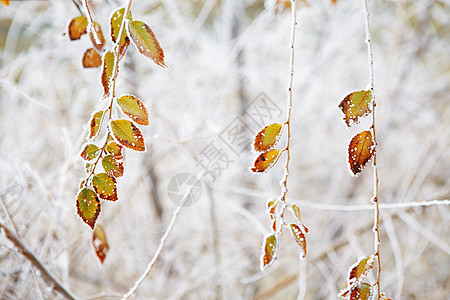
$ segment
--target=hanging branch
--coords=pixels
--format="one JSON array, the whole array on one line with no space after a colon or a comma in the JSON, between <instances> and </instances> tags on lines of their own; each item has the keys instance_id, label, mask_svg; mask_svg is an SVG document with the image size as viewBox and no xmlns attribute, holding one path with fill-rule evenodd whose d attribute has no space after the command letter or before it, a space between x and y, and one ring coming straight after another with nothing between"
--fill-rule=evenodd
<instances>
[{"instance_id":1,"label":"hanging branch","mask_svg":"<svg viewBox=\"0 0 450 300\"><path fill-rule=\"evenodd\" d=\"M28 260L40 271L43 278L45 282L49 283L49 286L52 286L54 290L63 295L67 299L76 299L56 278L52 275L32 252L21 242L17 236L8 229L5 225L0 222L0 231L3 231L6 238L12 242L18 249L21 254Z\"/></svg>"},{"instance_id":2,"label":"hanging branch","mask_svg":"<svg viewBox=\"0 0 450 300\"><path fill-rule=\"evenodd\" d=\"M380 213L378 189L379 179L378 175L377 160L377 153L375 152L373 156L374 188L374 192L372 200L374 203L374 227L375 239L374 243L375 251L374 257L375 255L377 259L377 280L376 282L378 299L381 299L381 286L380 288L381 272L380 245L381 243L379 225L380 217ZM376 148L377 143L375 125L375 109L376 107L374 85L374 73L373 66L374 62L371 38L370 15L368 8L367 0L362 0L364 9L365 17L366 39L368 56L369 64L369 79L370 89L373 95L372 98L372 123L371 128L372 130L373 140Z\"/></svg>"},{"instance_id":3,"label":"hanging branch","mask_svg":"<svg viewBox=\"0 0 450 300\"><path fill-rule=\"evenodd\" d=\"M305 234L308 233L308 229L303 223L301 219L300 208L296 204L288 205L286 200L288 191L287 183L289 175L290 158L291 124L291 118L293 102L294 56L295 58L295 37L297 21L296 18L296 4L295 0L291 0L291 19L290 41L289 45L290 49L289 77L287 99L287 115L284 123L274 123L266 126L256 135L253 147L254 151L262 153L257 158L254 163L251 171L255 173L263 173L276 164L283 152L286 152L286 158L283 177L280 183L282 191L280 196L276 199L272 199L268 200L266 206L268 214L272 222L272 232L267 234L264 238L260 264L263 271L274 263L277 257L278 245L283 228L287 228L301 249L300 259L306 257L306 241ZM286 145L282 150L274 148L281 136L284 125L287 127L287 140ZM293 223L287 223L285 213L288 206L295 219Z\"/></svg>"}]
</instances>

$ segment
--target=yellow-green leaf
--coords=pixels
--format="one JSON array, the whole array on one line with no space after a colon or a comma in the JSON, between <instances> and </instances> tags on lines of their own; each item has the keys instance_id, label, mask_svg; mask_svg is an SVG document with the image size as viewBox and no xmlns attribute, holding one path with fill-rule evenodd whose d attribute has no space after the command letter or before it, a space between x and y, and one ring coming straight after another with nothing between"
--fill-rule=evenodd
<instances>
[{"instance_id":1,"label":"yellow-green leaf","mask_svg":"<svg viewBox=\"0 0 450 300\"><path fill-rule=\"evenodd\" d=\"M115 58L114 54L112 51L108 51L104 54L103 59L102 72L101 79L104 90L104 96L109 95L110 84L110 80L113 75L114 62Z\"/></svg>"},{"instance_id":2,"label":"yellow-green leaf","mask_svg":"<svg viewBox=\"0 0 450 300\"><path fill-rule=\"evenodd\" d=\"M110 142L107 146L106 151L113 156L116 160L120 160L123 158L122 149L123 147L119 145L115 142Z\"/></svg>"},{"instance_id":3,"label":"yellow-green leaf","mask_svg":"<svg viewBox=\"0 0 450 300\"><path fill-rule=\"evenodd\" d=\"M363 283L359 286L357 286L352 289L350 295L350 300L367 300L372 299L372 287L370 284L366 283Z\"/></svg>"},{"instance_id":4,"label":"yellow-green leaf","mask_svg":"<svg viewBox=\"0 0 450 300\"><path fill-rule=\"evenodd\" d=\"M88 48L90 49L87 49L83 56L82 63L83 67L86 68L95 68L101 66L102 62L102 57L92 48Z\"/></svg>"},{"instance_id":5,"label":"yellow-green leaf","mask_svg":"<svg viewBox=\"0 0 450 300\"><path fill-rule=\"evenodd\" d=\"M123 176L124 169L123 164L123 162L119 161L117 161L112 155L108 155L104 157L102 161L102 165L106 173L114 177L119 177Z\"/></svg>"},{"instance_id":6,"label":"yellow-green leaf","mask_svg":"<svg viewBox=\"0 0 450 300\"><path fill-rule=\"evenodd\" d=\"M87 144L84 148L80 155L84 160L91 160L98 156L100 149L94 144Z\"/></svg>"},{"instance_id":7,"label":"yellow-green leaf","mask_svg":"<svg viewBox=\"0 0 450 300\"><path fill-rule=\"evenodd\" d=\"M348 127L359 123L359 119L369 114L372 110L371 105L370 106L373 96L372 90L363 90L359 91L353 92L346 96L341 102L339 106L343 114L343 118L345 122Z\"/></svg>"},{"instance_id":8,"label":"yellow-green leaf","mask_svg":"<svg viewBox=\"0 0 450 300\"><path fill-rule=\"evenodd\" d=\"M164 61L164 53L156 37L148 25L141 21L127 21L127 25L128 35L132 38L133 42L140 53L152 59L158 65L164 68L168 68Z\"/></svg>"},{"instance_id":9,"label":"yellow-green leaf","mask_svg":"<svg viewBox=\"0 0 450 300\"><path fill-rule=\"evenodd\" d=\"M87 32L88 21L86 17L84 16L78 16L71 20L68 26L68 34L70 39L73 40L77 40L81 38L81 36Z\"/></svg>"},{"instance_id":10,"label":"yellow-green leaf","mask_svg":"<svg viewBox=\"0 0 450 300\"><path fill-rule=\"evenodd\" d=\"M104 112L105 111L98 111L93 114L90 121L89 133L89 137L90 139L94 138L98 135L100 128L101 122Z\"/></svg>"},{"instance_id":11,"label":"yellow-green leaf","mask_svg":"<svg viewBox=\"0 0 450 300\"><path fill-rule=\"evenodd\" d=\"M105 42L105 40L102 32L101 27L97 22L94 22L93 25L93 29L96 32L98 40L97 41L94 37L94 35L91 31L90 33L90 37L93 44L98 50L100 50L102 49Z\"/></svg>"},{"instance_id":12,"label":"yellow-green leaf","mask_svg":"<svg viewBox=\"0 0 450 300\"><path fill-rule=\"evenodd\" d=\"M348 151L348 161L350 170L354 176L359 175L365 167L368 161L372 158L375 153L375 145L373 140L371 131L367 130L362 132L358 134L353 137L349 144Z\"/></svg>"},{"instance_id":13,"label":"yellow-green leaf","mask_svg":"<svg viewBox=\"0 0 450 300\"><path fill-rule=\"evenodd\" d=\"M264 243L263 241L263 246L261 258L261 270L263 271L272 265L275 260L276 260L277 256L277 248L278 240L276 234L271 234L265 238Z\"/></svg>"},{"instance_id":14,"label":"yellow-green leaf","mask_svg":"<svg viewBox=\"0 0 450 300\"><path fill-rule=\"evenodd\" d=\"M274 123L267 126L256 135L254 142L254 150L260 152L264 152L268 150L273 148L276 144L281 136L282 124L276 123Z\"/></svg>"},{"instance_id":15,"label":"yellow-green leaf","mask_svg":"<svg viewBox=\"0 0 450 300\"><path fill-rule=\"evenodd\" d=\"M82 188L79 192L77 196L76 206L77 208L77 212L81 219L93 229L100 212L100 203L98 198L96 194L93 190L86 188Z\"/></svg>"},{"instance_id":16,"label":"yellow-green leaf","mask_svg":"<svg viewBox=\"0 0 450 300\"><path fill-rule=\"evenodd\" d=\"M111 38L114 44L117 40L119 35L122 22L124 13L125 13L125 8L119 8L112 14L110 22L111 32ZM124 25L124 27L121 40L119 46L119 60L123 57L127 49L130 42L130 40L128 36L127 35L126 28ZM130 13L129 11L128 20L132 21L131 11Z\"/></svg>"},{"instance_id":17,"label":"yellow-green leaf","mask_svg":"<svg viewBox=\"0 0 450 300\"><path fill-rule=\"evenodd\" d=\"M115 178L105 173L100 173L96 175L95 175L92 180L92 184L99 197L104 200L114 201L118 201L117 194L117 189L116 182Z\"/></svg>"},{"instance_id":18,"label":"yellow-green leaf","mask_svg":"<svg viewBox=\"0 0 450 300\"><path fill-rule=\"evenodd\" d=\"M131 122L127 120L122 119L118 119L110 122L110 127L115 139L122 145L128 148L132 149L136 151L145 151L145 144L143 136L139 129Z\"/></svg>"},{"instance_id":19,"label":"yellow-green leaf","mask_svg":"<svg viewBox=\"0 0 450 300\"><path fill-rule=\"evenodd\" d=\"M259 173L267 171L270 168L276 163L279 157L279 155L281 151L278 149L273 149L258 156L258 157L255 161L253 166L251 169L252 172Z\"/></svg>"},{"instance_id":20,"label":"yellow-green leaf","mask_svg":"<svg viewBox=\"0 0 450 300\"><path fill-rule=\"evenodd\" d=\"M305 258L306 256L306 239L304 234L300 227L296 224L293 223L289 224L291 234L300 247L302 251L301 258Z\"/></svg>"},{"instance_id":21,"label":"yellow-green leaf","mask_svg":"<svg viewBox=\"0 0 450 300\"><path fill-rule=\"evenodd\" d=\"M97 225L94 230L92 237L92 245L96 254L102 264L106 256L109 249L109 244L108 246L106 235L101 225Z\"/></svg>"},{"instance_id":22,"label":"yellow-green leaf","mask_svg":"<svg viewBox=\"0 0 450 300\"><path fill-rule=\"evenodd\" d=\"M117 98L117 103L125 114L129 116L132 120L141 125L149 125L148 115L148 111L144 105L139 99L134 96L130 95L124 95L118 99Z\"/></svg>"}]
</instances>

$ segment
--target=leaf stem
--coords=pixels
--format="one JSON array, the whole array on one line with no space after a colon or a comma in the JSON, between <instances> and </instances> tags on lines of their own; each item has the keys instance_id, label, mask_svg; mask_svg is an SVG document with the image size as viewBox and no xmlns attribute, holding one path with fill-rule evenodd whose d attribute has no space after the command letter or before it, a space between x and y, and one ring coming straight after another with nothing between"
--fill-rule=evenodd
<instances>
[{"instance_id":1,"label":"leaf stem","mask_svg":"<svg viewBox=\"0 0 450 300\"><path fill-rule=\"evenodd\" d=\"M377 151L375 151L373 159L374 179L374 193L373 198L374 206L374 211L375 251L375 255L377 258L377 279L376 283L377 287L377 299L380 300L381 298L381 289L380 285L381 277L381 271L380 248L381 241L380 236L380 229L379 225L380 221L380 215L379 194L378 196L379 189L378 185L379 181L377 165ZM375 147L377 147L377 143L375 125L375 112L376 104L375 100L374 81L374 71L373 66L374 62L371 38L370 15L367 0L362 0L365 16L366 39L368 56L369 64L369 78L370 88L373 94L372 104L373 108L372 113L372 124L371 126Z\"/></svg>"},{"instance_id":2,"label":"leaf stem","mask_svg":"<svg viewBox=\"0 0 450 300\"><path fill-rule=\"evenodd\" d=\"M114 59L112 76L110 78L110 82L108 83L111 88L109 96L109 105L104 114L102 118L102 123L107 110L108 112L108 116L109 120L108 121L112 119L112 112L115 94L116 82L117 72L118 74L119 54L120 43L122 36L125 31L125 27L126 17L129 13L132 1L133 0L129 0L127 5L125 9L125 13L123 17L118 37L115 44L113 48L114 54ZM87 186L89 178L94 174L96 167L107 147L111 134L107 128L108 132L104 145L101 147L101 151L97 159L93 165L93 167L90 173L87 177L85 182L85 186Z\"/></svg>"}]
</instances>

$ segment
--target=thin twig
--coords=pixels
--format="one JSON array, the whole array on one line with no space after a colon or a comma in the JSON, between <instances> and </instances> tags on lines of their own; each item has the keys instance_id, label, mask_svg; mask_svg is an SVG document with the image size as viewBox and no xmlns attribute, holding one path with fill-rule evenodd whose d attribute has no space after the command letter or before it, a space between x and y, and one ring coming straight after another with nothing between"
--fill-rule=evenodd
<instances>
[{"instance_id":1,"label":"thin twig","mask_svg":"<svg viewBox=\"0 0 450 300\"><path fill-rule=\"evenodd\" d=\"M295 42L295 30L297 22L296 19L296 5L295 0L291 0L291 25L290 48L290 53L289 76L288 90L287 99L287 119L285 123L287 127L287 142L286 147L282 151L287 151L287 156L285 165L283 178L280 184L281 184L283 190L281 200L283 204L280 214L282 220L282 224L278 228L277 233L281 233L281 231L284 225L284 214L287 207L286 203L286 199L288 191L287 183L289 174L290 154L291 127L291 117L293 102L293 88L294 66Z\"/></svg>"},{"instance_id":2,"label":"thin twig","mask_svg":"<svg viewBox=\"0 0 450 300\"><path fill-rule=\"evenodd\" d=\"M147 277L150 273L153 267L160 256L165 246L165 244L172 231L180 213L184 206L183 205L189 196L193 186L191 186L186 192L178 205L180 205L173 211L172 217L168 226L165 232L160 241L160 243L152 259L148 264L146 269L144 272L129 290L124 296L123 294L122 300L125 300L132 296ZM198 174L197 177L200 181L206 173L204 170Z\"/></svg>"},{"instance_id":3,"label":"thin twig","mask_svg":"<svg viewBox=\"0 0 450 300\"><path fill-rule=\"evenodd\" d=\"M101 43L96 31L95 28L91 13L87 4L87 0L82 0L82 4L85 10L85 15L88 21L88 27L87 27L89 32L92 33L92 37L93 36L96 43L99 44Z\"/></svg>"},{"instance_id":4,"label":"thin twig","mask_svg":"<svg viewBox=\"0 0 450 300\"><path fill-rule=\"evenodd\" d=\"M72 1L77 8L81 15L84 15L84 13L81 8L79 3L75 0L72 0Z\"/></svg>"},{"instance_id":5,"label":"thin twig","mask_svg":"<svg viewBox=\"0 0 450 300\"><path fill-rule=\"evenodd\" d=\"M4 233L7 239L11 241L19 250L19 252L35 266L41 273L41 275L46 283L53 287L53 289L63 295L67 299L77 299L54 277L36 257L33 253L28 250L26 246L22 243L16 235L2 223L0 221L0 228Z\"/></svg>"},{"instance_id":6,"label":"thin twig","mask_svg":"<svg viewBox=\"0 0 450 300\"><path fill-rule=\"evenodd\" d=\"M373 159L374 181L374 192L373 199L374 205L374 212L375 250L375 255L377 258L377 279L376 283L377 287L377 299L380 300L381 298L381 289L380 285L381 277L381 270L380 247L381 242L380 237L379 229L380 216L380 212L378 188L379 181L377 165L377 152L375 150ZM373 136L373 140L375 144L376 150L377 150L377 143L375 125L375 110L376 106L374 84L374 73L373 66L374 62L371 38L370 15L368 7L367 0L362 0L365 16L366 39L368 56L369 64L369 78L370 88L373 94L372 103L373 108L372 113L372 123L371 127Z\"/></svg>"}]
</instances>

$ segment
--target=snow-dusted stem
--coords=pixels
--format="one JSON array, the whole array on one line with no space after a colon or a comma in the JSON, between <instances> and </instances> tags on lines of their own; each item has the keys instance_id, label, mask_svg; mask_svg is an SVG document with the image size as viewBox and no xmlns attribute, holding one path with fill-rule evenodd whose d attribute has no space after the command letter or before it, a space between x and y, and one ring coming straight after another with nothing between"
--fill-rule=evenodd
<instances>
[{"instance_id":1,"label":"snow-dusted stem","mask_svg":"<svg viewBox=\"0 0 450 300\"><path fill-rule=\"evenodd\" d=\"M374 177L374 193L373 197L374 207L374 217L375 247L375 255L377 258L377 279L376 283L377 287L377 298L381 300L381 289L380 285L381 275L380 244L381 244L379 223L380 219L380 211L378 189L378 185L379 181L377 165L377 151L375 151L373 159ZM377 143L375 125L375 109L376 107L374 85L373 54L371 38L370 17L367 0L362 0L365 16L366 38L367 47L369 64L369 75L370 89L372 90L373 96L372 103L373 107L372 116L372 124L371 126L374 142L377 148Z\"/></svg>"},{"instance_id":2,"label":"snow-dusted stem","mask_svg":"<svg viewBox=\"0 0 450 300\"><path fill-rule=\"evenodd\" d=\"M124 16L128 16L131 6L132 0L129 0L127 5L125 9L125 13L123 18L117 40L115 44L113 45L114 59L112 75L108 84L111 88L109 99L109 104L108 108L105 112L109 111L108 117L110 121L112 118L112 112L115 94L116 83L118 70L119 60L120 41L122 40L122 37L125 32L125 23L127 18ZM106 151L106 148L108 144L111 133L110 134L109 130L107 136L99 154L96 160L93 164L92 169L88 176L86 177L85 181L85 185L87 188L88 181L90 177L94 175L95 170L103 155ZM86 9L88 10L86 5ZM102 122L104 118L103 116ZM86 3L86 1L83 2Z\"/></svg>"},{"instance_id":3,"label":"snow-dusted stem","mask_svg":"<svg viewBox=\"0 0 450 300\"><path fill-rule=\"evenodd\" d=\"M281 183L281 185L283 188L283 192L282 201L286 204L286 197L288 190L287 186L287 182L289 174L290 152L291 128L291 116L293 101L293 89L294 67L295 41L296 25L297 25L296 16L296 5L295 0L291 0L291 26L290 49L289 79L287 101L287 119L285 123L287 127L287 144L285 150L287 153L287 157L285 167L285 173ZM285 204L282 210L282 216L283 218L286 206Z\"/></svg>"}]
</instances>

